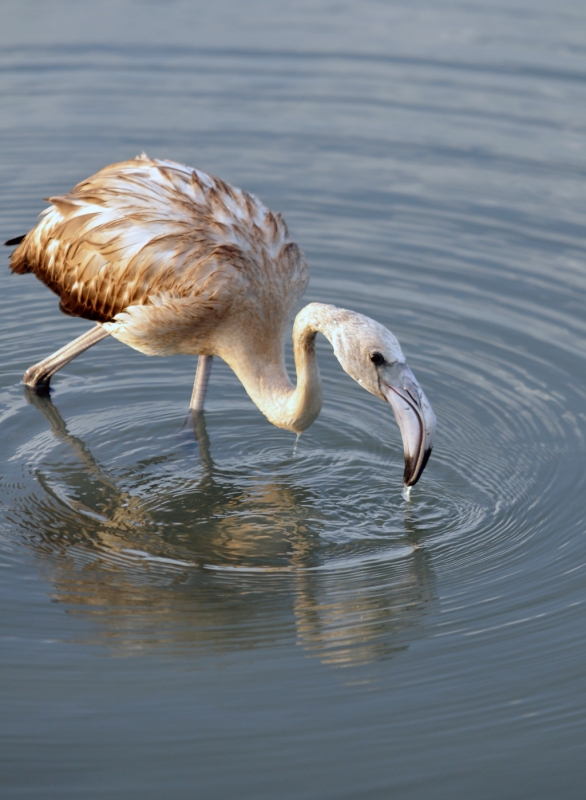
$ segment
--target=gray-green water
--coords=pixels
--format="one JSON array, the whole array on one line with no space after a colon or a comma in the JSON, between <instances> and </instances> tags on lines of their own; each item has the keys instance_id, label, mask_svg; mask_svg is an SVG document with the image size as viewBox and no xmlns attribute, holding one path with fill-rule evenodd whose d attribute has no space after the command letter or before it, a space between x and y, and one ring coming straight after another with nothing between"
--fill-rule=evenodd
<instances>
[{"instance_id":1,"label":"gray-green water","mask_svg":"<svg viewBox=\"0 0 586 800\"><path fill-rule=\"evenodd\" d=\"M8 798L386 799L391 798L582 798L586 773L585 571L586 355L586 9L580 2L360 3L143 3L122 0L88 4L6 2L0 9L0 231L2 240L29 230L48 195L60 194L102 166L141 152L193 164L257 194L269 207L282 212L313 267L307 298L356 308L394 331L438 416L437 446L409 505L401 499L402 447L390 410L347 378L322 339L319 352L325 400L321 417L299 440L265 422L226 366L214 364L201 451L185 418L195 366L193 358L150 359L106 339L57 376L51 402L26 395L20 381L24 369L90 326L59 314L56 298L33 278L0 273L0 666L0 796Z\"/></svg>"}]
</instances>

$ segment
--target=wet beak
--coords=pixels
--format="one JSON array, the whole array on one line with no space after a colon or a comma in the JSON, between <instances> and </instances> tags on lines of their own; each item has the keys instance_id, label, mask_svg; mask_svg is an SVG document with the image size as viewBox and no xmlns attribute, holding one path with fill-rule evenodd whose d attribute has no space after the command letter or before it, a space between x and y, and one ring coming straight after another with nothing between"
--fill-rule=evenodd
<instances>
[{"instance_id":1,"label":"wet beak","mask_svg":"<svg viewBox=\"0 0 586 800\"><path fill-rule=\"evenodd\" d=\"M435 415L423 391L409 368L406 364L397 364L379 372L379 387L383 395L392 408L402 435L405 459L404 483L406 487L416 485L427 463L432 449L436 423Z\"/></svg>"}]
</instances>

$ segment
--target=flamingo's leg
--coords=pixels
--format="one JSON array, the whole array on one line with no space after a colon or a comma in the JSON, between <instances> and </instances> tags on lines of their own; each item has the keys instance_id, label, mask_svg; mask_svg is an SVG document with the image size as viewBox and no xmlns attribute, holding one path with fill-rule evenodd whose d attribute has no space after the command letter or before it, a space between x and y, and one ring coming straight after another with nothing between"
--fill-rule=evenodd
<instances>
[{"instance_id":1,"label":"flamingo's leg","mask_svg":"<svg viewBox=\"0 0 586 800\"><path fill-rule=\"evenodd\" d=\"M61 368L90 347L110 334L99 324L37 364L33 365L24 373L23 382L28 386L40 390L48 390L51 377Z\"/></svg>"},{"instance_id":2,"label":"flamingo's leg","mask_svg":"<svg viewBox=\"0 0 586 800\"><path fill-rule=\"evenodd\" d=\"M199 355L193 390L190 403L190 408L192 412L198 412L203 411L204 407L205 396L208 384L212 366L213 356Z\"/></svg>"}]
</instances>

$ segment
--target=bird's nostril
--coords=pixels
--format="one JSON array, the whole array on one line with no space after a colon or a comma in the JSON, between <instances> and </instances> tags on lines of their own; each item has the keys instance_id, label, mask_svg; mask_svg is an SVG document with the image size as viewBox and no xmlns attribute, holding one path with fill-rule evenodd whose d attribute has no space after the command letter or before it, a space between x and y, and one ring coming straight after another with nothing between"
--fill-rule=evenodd
<instances>
[{"instance_id":1,"label":"bird's nostril","mask_svg":"<svg viewBox=\"0 0 586 800\"><path fill-rule=\"evenodd\" d=\"M418 404L420 401L418 394L415 390L414 387L408 385L404 387L409 396L413 399L414 402Z\"/></svg>"}]
</instances>

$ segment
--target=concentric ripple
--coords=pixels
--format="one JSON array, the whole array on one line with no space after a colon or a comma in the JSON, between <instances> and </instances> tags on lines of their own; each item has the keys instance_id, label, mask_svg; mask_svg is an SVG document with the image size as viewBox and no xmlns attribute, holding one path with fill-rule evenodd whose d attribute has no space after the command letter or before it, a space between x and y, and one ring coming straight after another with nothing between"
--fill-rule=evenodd
<instances>
[{"instance_id":1,"label":"concentric ripple","mask_svg":"<svg viewBox=\"0 0 586 800\"><path fill-rule=\"evenodd\" d=\"M184 415L191 361L180 359L157 363L146 400L141 387L151 365L110 342L87 356L88 382L69 375L57 380L54 401L14 386L7 392L3 429L11 449L1 488L8 501L6 519L49 570L59 600L95 617L110 642L130 652L158 629L156 641L175 647L195 642L226 647L223 631L230 631L231 648L243 638L258 645L293 633L302 645L330 664L345 665L373 661L403 648L435 600L434 557L445 575L496 569L522 555L554 513L562 529L566 522L554 500L568 478L564 463L580 436L574 411L585 399L565 374L577 358L561 347L555 363L529 354L538 351L530 330L514 329L484 320L455 325L438 302L439 310L421 309L425 323L415 327L398 316L396 323L418 337L404 344L413 368L437 412L438 436L432 459L409 504L401 499L402 445L390 408L365 393L342 372L324 340L318 347L326 398L320 420L297 441L293 435L272 428L252 406L226 366L215 367L206 417L195 424ZM377 305L352 284L353 301L390 326L382 300ZM114 353L128 361L97 388L96 375L104 375ZM350 297L340 297L339 305L352 305ZM179 369L187 374L177 387Z\"/></svg>"},{"instance_id":2,"label":"concentric ripple","mask_svg":"<svg viewBox=\"0 0 586 800\"><path fill-rule=\"evenodd\" d=\"M481 66L471 73L457 64L411 63L408 104L402 95L403 61L310 55L311 70L300 53L152 51L167 69L151 71L151 100L166 119L170 94L191 109L194 72L198 70L197 120L204 108L222 129L200 129L196 154L192 143L192 114L164 135L149 128L138 149L193 162L251 190L285 216L307 253L314 274L307 298L359 310L393 329L436 412L439 430L431 460L409 503L401 499L402 445L390 408L366 393L343 372L323 339L318 343L325 404L317 423L299 439L269 426L224 364L214 365L205 422L185 420L194 359L146 359L110 340L101 343L57 376L52 400L24 392L19 380L25 367L83 330L84 324L59 318L53 298L30 277L10 277L2 303L5 375L1 427L6 456L2 478L3 534L8 554L21 547L40 561L59 601L97 621L89 636L119 648L193 646L225 648L293 639L328 663L345 665L382 660L418 637L431 610L473 581L478 588L519 567L527 605L540 602L531 588L539 571L542 591L554 594L560 571L572 569L582 511L568 500L583 491L585 350L583 232L575 211L541 199L547 171L553 169L568 196L579 195L580 169L544 158L551 141L535 146L539 126L512 107L504 125L501 104L509 102L508 77ZM263 128L265 94L240 109L233 98L246 96L247 82L276 64L287 78L274 97L271 127ZM54 190L17 182L7 217L16 236L30 216L34 199ZM438 74L463 106L473 108L486 80L494 82L481 113L465 116L438 91ZM117 55L132 104L141 93L131 59L123 50ZM307 121L291 139L292 84L305 98ZM564 551L556 572L542 576L552 530ZM88 55L87 74L108 73L113 53L97 49ZM323 102L345 135L314 128L314 114ZM83 133L96 168L111 160L106 137L97 142ZM34 337L16 298L27 296L26 315L37 322ZM457 624L475 625L479 618L471 605ZM357 108L369 118L365 125L347 111ZM73 69L63 71L62 80L82 80ZM53 54L38 52L33 57L50 65ZM473 129L477 150L465 150ZM75 63L78 51L58 55ZM313 70L321 71L324 84L312 80ZM29 52L11 56L28 64ZM504 601L490 612L506 613ZM88 169L80 151L79 170Z\"/></svg>"}]
</instances>

